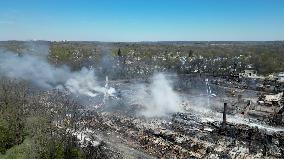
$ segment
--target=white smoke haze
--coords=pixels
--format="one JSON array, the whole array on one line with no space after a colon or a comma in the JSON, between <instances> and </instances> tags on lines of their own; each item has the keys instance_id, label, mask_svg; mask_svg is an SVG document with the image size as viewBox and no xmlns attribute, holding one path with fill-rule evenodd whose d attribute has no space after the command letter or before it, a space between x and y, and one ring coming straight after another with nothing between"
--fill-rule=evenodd
<instances>
[{"instance_id":1,"label":"white smoke haze","mask_svg":"<svg viewBox=\"0 0 284 159\"><path fill-rule=\"evenodd\" d=\"M49 64L48 62L37 56L30 55L26 54L20 56L14 53L6 52L0 54L0 76L3 76L11 78L30 81L38 86L43 87L41 88L51 89L57 85L63 83L71 76L71 72L69 68L64 66L57 68Z\"/></svg>"},{"instance_id":2,"label":"white smoke haze","mask_svg":"<svg viewBox=\"0 0 284 159\"><path fill-rule=\"evenodd\" d=\"M151 84L150 84L148 90L145 85L140 85L139 90L137 94L137 98L138 102L142 104L144 108L141 112L141 116L142 115L146 117L161 117L166 116L171 113L181 112L182 110L181 104L181 100L177 93L173 90L173 88L170 83L170 79L169 81L164 74L160 73L158 73L153 76Z\"/></svg>"},{"instance_id":3,"label":"white smoke haze","mask_svg":"<svg viewBox=\"0 0 284 159\"><path fill-rule=\"evenodd\" d=\"M96 80L94 70L90 70L84 67L81 71L73 72L66 66L56 67L48 63L47 59L42 56L38 56L31 54L23 54L20 56L15 53L4 51L0 51L0 77L7 77L11 78L29 81L38 86L45 89L54 89L61 88L59 89L67 88L71 92L77 95L83 95L93 97L100 93L111 93L116 92L110 87L111 91L104 87L101 87Z\"/></svg>"},{"instance_id":4,"label":"white smoke haze","mask_svg":"<svg viewBox=\"0 0 284 159\"><path fill-rule=\"evenodd\" d=\"M21 53L26 54L32 55L33 56L37 56L38 58L47 59L47 58L49 54L49 44L47 42L37 43L30 41L26 41L25 43L24 41L24 45L23 43L25 49L21 50Z\"/></svg>"},{"instance_id":5,"label":"white smoke haze","mask_svg":"<svg viewBox=\"0 0 284 159\"><path fill-rule=\"evenodd\" d=\"M35 50L33 53L23 53L20 55L6 51L0 51L0 77L8 77L10 78L28 81L44 89L56 89L67 90L77 96L83 95L89 97L94 97L100 94L106 96L112 96L116 92L114 88L108 86L108 84L102 86L98 83L95 75L95 71L91 69L83 68L79 71L72 72L68 66L61 66L57 67L51 64L47 60L47 54L37 54ZM148 117L160 117L167 116L168 114L182 111L181 104L181 100L177 93L174 91L170 80L169 81L163 73L154 74L150 85L139 85L138 93L133 97L138 103L143 105L143 109L139 114Z\"/></svg>"}]
</instances>

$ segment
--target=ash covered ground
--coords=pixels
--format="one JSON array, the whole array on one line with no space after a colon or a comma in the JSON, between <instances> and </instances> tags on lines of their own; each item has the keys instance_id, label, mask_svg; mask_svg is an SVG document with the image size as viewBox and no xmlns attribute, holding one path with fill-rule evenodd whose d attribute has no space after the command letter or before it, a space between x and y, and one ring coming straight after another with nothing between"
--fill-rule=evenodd
<instances>
[{"instance_id":1,"label":"ash covered ground","mask_svg":"<svg viewBox=\"0 0 284 159\"><path fill-rule=\"evenodd\" d=\"M4 49L0 51L0 110L3 115L0 119L0 124L12 122L10 127L0 126L3 131L5 141L0 144L1 154L13 154L8 151L19 145L26 146L23 151L30 155L40 155L33 158L43 158L44 154L49 154L49 158L54 158L58 154L66 154L65 159L73 156L66 157L76 150L78 158L116 158L284 158L283 95L284 82L271 76L259 76L252 70L246 70L252 65L256 65L249 54L245 58L242 52L231 57L207 57L190 50L193 49L199 50L212 47L207 44L143 44L114 44L114 49L101 44L85 42L76 44L40 42L36 43L20 43L23 48L17 48L18 42L13 43L3 42ZM258 47L282 47L283 43L269 44L237 44L233 48L221 45L217 49L226 49ZM155 54L142 54L138 49L159 51ZM28 145L36 145L36 149L28 149ZM5 135L10 133L14 135L13 140ZM124 49L116 51L117 47L123 47ZM268 68L274 68L266 65L264 71ZM275 67L274 72L281 69Z\"/></svg>"},{"instance_id":2,"label":"ash covered ground","mask_svg":"<svg viewBox=\"0 0 284 159\"><path fill-rule=\"evenodd\" d=\"M269 117L265 116L255 116L249 113L244 113L248 102L256 108L257 104L259 92L247 89L239 89L221 86L214 83L217 78L215 77L195 75L166 75L160 74L150 80L131 80L109 81L108 85L116 89L116 93L110 96L104 97L103 104L94 105L90 105L88 110L81 110L85 113L82 119L78 124L80 125L76 132L82 143L87 144L89 140L94 145L93 149L97 151L102 151L106 158L283 158L283 142L284 128L280 125L276 125L271 122L273 115ZM228 106L226 113L226 121L223 121L224 103ZM162 86L154 86L158 83L162 83ZM169 86L170 90L163 89ZM155 95L157 89L159 95Z\"/></svg>"}]
</instances>

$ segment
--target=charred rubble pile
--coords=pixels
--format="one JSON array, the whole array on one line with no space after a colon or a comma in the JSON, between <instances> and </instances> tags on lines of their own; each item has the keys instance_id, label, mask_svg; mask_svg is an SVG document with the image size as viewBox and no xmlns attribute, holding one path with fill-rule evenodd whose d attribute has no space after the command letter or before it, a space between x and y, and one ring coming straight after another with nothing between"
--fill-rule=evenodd
<instances>
[{"instance_id":1,"label":"charred rubble pile","mask_svg":"<svg viewBox=\"0 0 284 159\"><path fill-rule=\"evenodd\" d=\"M225 90L226 94L226 98L231 97L235 98L229 101L236 99L235 106L237 106L239 110L237 112L257 119L274 126L279 125L284 125L284 119L283 115L284 111L284 101L283 90L281 86L283 83L273 80L254 78L239 78L239 80L221 79L220 78L211 80L212 88L218 89Z\"/></svg>"},{"instance_id":2,"label":"charred rubble pile","mask_svg":"<svg viewBox=\"0 0 284 159\"><path fill-rule=\"evenodd\" d=\"M130 104L125 101L120 96L130 95L132 91L126 89L132 88L133 83L127 82L116 81L118 93L118 99L115 99L114 106L111 100L104 103L106 105L93 109L82 109L74 135L78 137L79 143L86 153L95 158L284 158L284 142L283 128L279 129L275 128L283 123L283 112L280 106L269 105L269 100L273 99L270 103L274 103L275 96L267 96L266 103L262 104L258 98L260 92L241 88L233 88L212 84L212 78L194 76L190 77L186 76L179 76L174 86L181 96L189 100L196 98L197 103L185 104L185 108L184 112L174 113L165 117L145 117L136 113L143 107L139 104ZM212 109L210 120L201 113L196 113L193 109L195 104L204 104L209 106L204 109ZM226 115L230 116L230 120L236 115L253 121L244 123L227 120ZM228 104L225 111L221 104L225 99ZM268 111L277 106L278 114L276 111L265 112L264 105ZM270 127L263 127L262 124L270 125ZM223 119L218 115L223 112ZM200 88L207 90L205 94ZM272 123L273 120L280 123Z\"/></svg>"},{"instance_id":3,"label":"charred rubble pile","mask_svg":"<svg viewBox=\"0 0 284 159\"><path fill-rule=\"evenodd\" d=\"M98 140L99 144L86 147L86 150L98 152L104 158L125 158L125 151L131 151L130 156L138 158L142 156L145 158L205 158L217 158L221 157L226 158L240 158L244 157L253 158L263 158L267 157L274 158L283 158L284 152L284 137L283 132L270 132L253 127L241 124L236 124L228 123L224 124L220 122L204 122L192 113L178 113L169 118L159 118L147 119L143 117L131 117L126 114L111 112L95 112L90 116L83 119L82 126L93 132L91 136L98 136L93 140Z\"/></svg>"},{"instance_id":4,"label":"charred rubble pile","mask_svg":"<svg viewBox=\"0 0 284 159\"><path fill-rule=\"evenodd\" d=\"M268 132L261 130L256 127L250 127L246 125L242 124L228 124L224 127L215 125L216 127L213 132L216 136L220 135L220 134L230 138L232 141L231 146L235 146L237 142L243 142L247 147L248 148L248 152L252 154L260 154L264 157L266 156L278 158L283 158L284 156L284 144L283 146L284 140L284 136L283 132Z\"/></svg>"}]
</instances>

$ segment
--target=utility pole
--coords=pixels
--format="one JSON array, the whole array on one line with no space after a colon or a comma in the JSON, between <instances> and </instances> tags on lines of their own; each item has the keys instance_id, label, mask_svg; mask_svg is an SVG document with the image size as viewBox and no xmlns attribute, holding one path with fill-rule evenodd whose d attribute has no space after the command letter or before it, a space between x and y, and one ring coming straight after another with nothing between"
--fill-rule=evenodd
<instances>
[{"instance_id":1,"label":"utility pole","mask_svg":"<svg viewBox=\"0 0 284 159\"><path fill-rule=\"evenodd\" d=\"M227 103L224 103L223 117L223 121L222 126L224 129L226 126L226 122L227 122L226 118L227 108Z\"/></svg>"}]
</instances>

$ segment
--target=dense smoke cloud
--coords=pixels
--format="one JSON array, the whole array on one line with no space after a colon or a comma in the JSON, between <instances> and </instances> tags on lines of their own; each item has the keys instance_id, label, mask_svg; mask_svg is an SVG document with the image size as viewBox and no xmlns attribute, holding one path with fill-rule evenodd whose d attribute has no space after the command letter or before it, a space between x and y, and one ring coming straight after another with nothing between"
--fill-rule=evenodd
<instances>
[{"instance_id":1,"label":"dense smoke cloud","mask_svg":"<svg viewBox=\"0 0 284 159\"><path fill-rule=\"evenodd\" d=\"M142 104L144 108L141 113L143 115L147 117L160 117L165 116L170 113L173 113L182 111L182 109L180 105L181 104L181 100L177 93L174 91L168 79L166 79L165 75L161 73L154 75L148 89L147 89L145 85L140 85L140 87L137 96L138 101Z\"/></svg>"},{"instance_id":2,"label":"dense smoke cloud","mask_svg":"<svg viewBox=\"0 0 284 159\"><path fill-rule=\"evenodd\" d=\"M64 66L56 67L48 63L48 62L45 56L47 54L43 54L43 57L39 52L37 55L24 53L20 55L10 52L4 51L0 51L0 77L6 77L23 80L29 81L38 86L45 89L56 89L54 88L62 89L66 88L73 93L77 95L84 95L92 97L96 96L96 93L104 93L108 91L106 88L99 86L95 78L94 71L84 68L80 71L76 72L71 72L68 66Z\"/></svg>"},{"instance_id":3,"label":"dense smoke cloud","mask_svg":"<svg viewBox=\"0 0 284 159\"><path fill-rule=\"evenodd\" d=\"M73 73L71 78L67 80L66 84L65 85L69 91L70 90L72 93L77 94L81 94L86 95L91 97L95 97L98 93L105 94L111 94L115 93L115 92L114 88L106 86L107 87L102 87L98 85L96 80L94 70L89 70L85 68L81 68L83 69L79 72L77 72Z\"/></svg>"}]
</instances>

